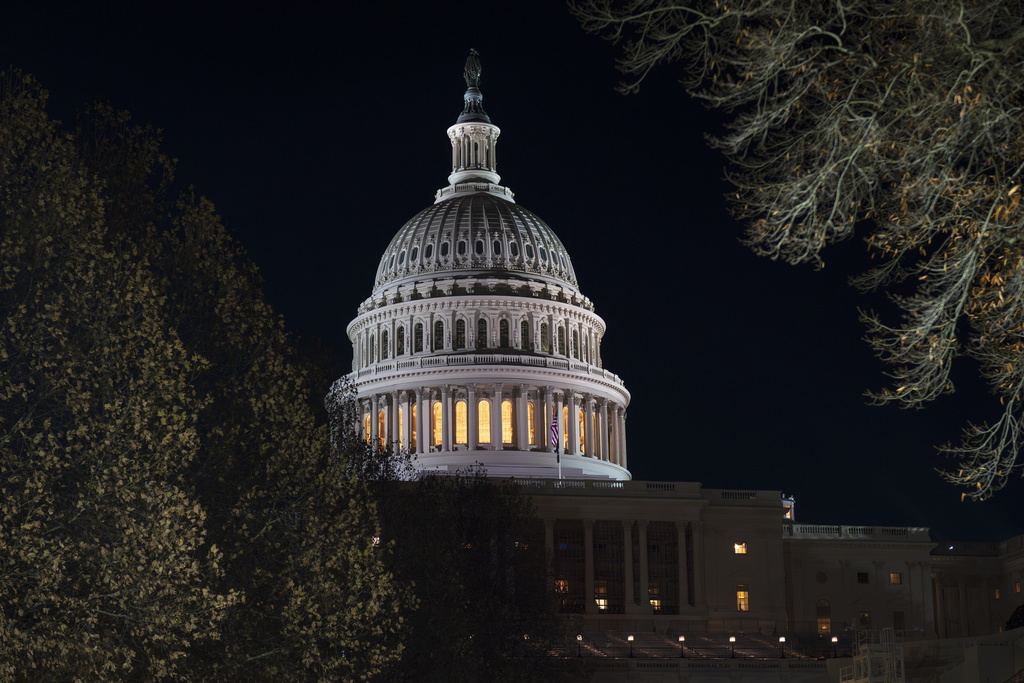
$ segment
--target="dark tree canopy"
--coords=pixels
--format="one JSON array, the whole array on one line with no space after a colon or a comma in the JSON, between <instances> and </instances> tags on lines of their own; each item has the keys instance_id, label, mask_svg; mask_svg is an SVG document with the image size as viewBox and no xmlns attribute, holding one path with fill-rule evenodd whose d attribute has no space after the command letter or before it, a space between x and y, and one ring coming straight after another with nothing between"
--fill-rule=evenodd
<instances>
[{"instance_id":1,"label":"dark tree canopy","mask_svg":"<svg viewBox=\"0 0 1024 683\"><path fill-rule=\"evenodd\" d=\"M46 116L46 93L28 75L0 73L0 549L0 680L347 680L389 678L402 653L400 621L413 600L385 566L388 550L373 543L381 525L368 490L331 456L324 410L312 394L320 384L265 300L257 270L223 227L211 203L190 190L168 197L174 163L162 152L159 131L133 124L127 114L97 104L70 130Z\"/></svg>"},{"instance_id":2,"label":"dark tree canopy","mask_svg":"<svg viewBox=\"0 0 1024 683\"><path fill-rule=\"evenodd\" d=\"M756 253L791 263L821 264L825 246L856 234L863 235L876 266L853 279L859 288L886 292L901 312L895 322L865 312L869 343L891 370L892 386L870 394L874 401L916 408L954 389L949 373L956 357L973 357L1002 410L993 424L968 424L960 444L939 447L957 463L942 471L946 480L965 487L965 496L981 500L1004 486L1012 470L1024 467L1018 456L1024 434L1024 206L1020 205L1024 159L1024 4L1015 0L807 0L692 0L637 0L627 3L592 0L572 5L584 27L622 45L623 91L635 92L651 69L677 60L686 63L684 83L693 96L732 115L728 133L711 141L727 157L733 214L747 225L746 242Z\"/></svg>"}]
</instances>

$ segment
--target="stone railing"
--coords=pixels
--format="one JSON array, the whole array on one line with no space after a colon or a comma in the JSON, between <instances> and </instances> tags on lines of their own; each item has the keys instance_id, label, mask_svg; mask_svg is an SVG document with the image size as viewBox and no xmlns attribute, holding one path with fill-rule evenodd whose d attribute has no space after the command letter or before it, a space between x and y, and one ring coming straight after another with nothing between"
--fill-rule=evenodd
<instances>
[{"instance_id":1,"label":"stone railing","mask_svg":"<svg viewBox=\"0 0 1024 683\"><path fill-rule=\"evenodd\" d=\"M929 530L925 527L887 527L865 526L827 525L785 524L783 528L783 537L797 539L834 539L855 541L861 540L930 542Z\"/></svg>"}]
</instances>

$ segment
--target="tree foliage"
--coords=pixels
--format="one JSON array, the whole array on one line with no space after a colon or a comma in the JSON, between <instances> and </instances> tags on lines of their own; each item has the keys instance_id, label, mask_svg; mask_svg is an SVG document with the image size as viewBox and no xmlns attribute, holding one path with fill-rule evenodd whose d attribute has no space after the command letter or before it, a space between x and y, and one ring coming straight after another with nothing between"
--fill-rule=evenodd
<instances>
[{"instance_id":1,"label":"tree foliage","mask_svg":"<svg viewBox=\"0 0 1024 683\"><path fill-rule=\"evenodd\" d=\"M0 78L0 546L0 676L7 680L233 679L238 680L352 680L385 677L401 655L400 624L411 599L386 567L387 549L373 544L380 524L368 491L330 453L325 415L311 395L309 363L297 355L280 319L265 302L257 270L225 230L209 201L189 191L168 199L174 164L160 149L160 134L103 105L92 107L71 131L46 116L46 94L29 76L7 71Z\"/></svg>"},{"instance_id":2,"label":"tree foliage","mask_svg":"<svg viewBox=\"0 0 1024 683\"><path fill-rule=\"evenodd\" d=\"M728 158L732 212L747 225L746 242L757 254L789 262L821 264L823 247L862 231L876 266L853 280L860 288L887 292L901 312L897 321L884 321L874 313L863 314L872 348L891 367L892 387L870 394L875 402L916 408L954 389L949 370L955 357L972 357L1003 408L993 424L968 424L961 443L939 448L960 463L943 473L947 480L966 487L965 496L981 500L1005 485L1012 470L1024 466L1018 458L1024 414L1024 205L1020 204L1024 158L1024 5L1016 0L812 0L797 2L786 0L638 0L620 5L609 0L588 0L572 6L585 28L622 44L623 91L634 93L653 68L679 59L687 64L686 85L693 97L733 115L727 134L711 141Z\"/></svg>"}]
</instances>

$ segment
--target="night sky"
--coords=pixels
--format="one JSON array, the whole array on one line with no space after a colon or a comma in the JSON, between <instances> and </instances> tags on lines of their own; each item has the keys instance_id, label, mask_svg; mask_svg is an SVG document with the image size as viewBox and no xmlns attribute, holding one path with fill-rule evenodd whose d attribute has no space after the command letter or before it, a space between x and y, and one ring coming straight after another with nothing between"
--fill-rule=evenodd
<instances>
[{"instance_id":1,"label":"night sky","mask_svg":"<svg viewBox=\"0 0 1024 683\"><path fill-rule=\"evenodd\" d=\"M757 258L738 242L743 230L726 213L724 161L704 144L704 133L720 131L723 119L690 100L678 83L682 66L670 66L655 74L634 97L616 93L615 47L582 31L561 2L522 0L482 2L279 3L45 2L8 6L0 33L0 66L13 65L35 75L51 93L51 115L66 121L95 98L131 111L136 121L164 128L166 150L179 160L177 182L209 197L261 270L269 297L296 336L320 338L347 360L352 354L344 329L372 288L379 257L401 225L431 202L450 171L450 147L445 132L462 109L464 59L471 47L481 53L483 106L500 129L498 171L521 205L537 214L557 232L573 259L580 288L608 324L602 348L605 367L621 376L633 398L628 411L629 467L635 479L703 482L706 487L774 489L796 496L798 521L825 524L929 526L938 540L1000 540L1024 531L1024 486L1018 477L990 503L960 503L960 491L940 480L934 469L945 464L933 447L958 436L966 419L987 420L998 407L963 362L956 394L921 412L868 406L862 392L885 385L884 369L864 343L856 309L884 305L884 299L858 294L845 279L867 263L863 242L854 239L825 251L826 268L819 272Z\"/></svg>"}]
</instances>

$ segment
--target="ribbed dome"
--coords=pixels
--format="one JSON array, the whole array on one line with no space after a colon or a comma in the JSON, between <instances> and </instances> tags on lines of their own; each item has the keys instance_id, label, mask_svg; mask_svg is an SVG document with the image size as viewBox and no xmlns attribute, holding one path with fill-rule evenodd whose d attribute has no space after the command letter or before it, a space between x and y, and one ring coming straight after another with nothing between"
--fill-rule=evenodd
<instances>
[{"instance_id":1,"label":"ribbed dome","mask_svg":"<svg viewBox=\"0 0 1024 683\"><path fill-rule=\"evenodd\" d=\"M493 272L517 272L544 279L553 279L577 289L576 277L569 256L559 238L540 218L515 203L488 192L477 192L442 200L419 213L400 229L383 255L376 275L375 290L407 280L421 279L424 275L437 274L444 276Z\"/></svg>"}]
</instances>

